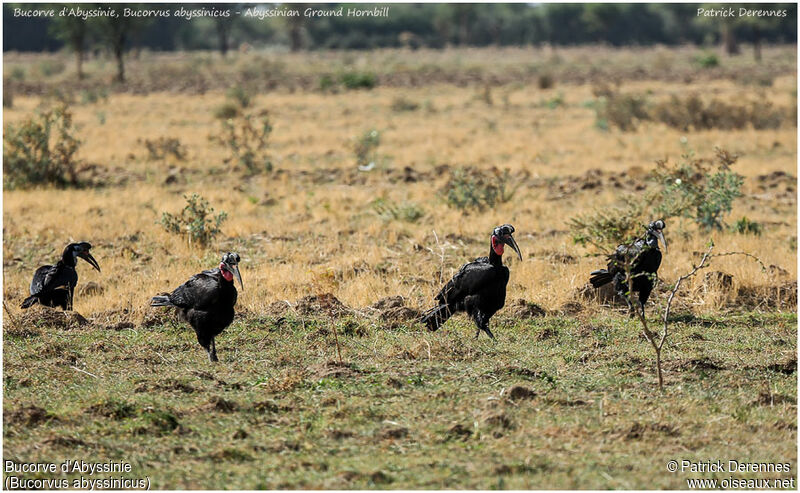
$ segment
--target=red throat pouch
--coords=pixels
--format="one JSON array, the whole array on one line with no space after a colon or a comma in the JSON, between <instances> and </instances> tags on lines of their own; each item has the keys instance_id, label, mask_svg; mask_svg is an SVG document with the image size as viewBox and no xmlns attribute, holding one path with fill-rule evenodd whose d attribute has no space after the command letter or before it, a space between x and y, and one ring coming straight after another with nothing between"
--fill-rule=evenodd
<instances>
[{"instance_id":1,"label":"red throat pouch","mask_svg":"<svg viewBox=\"0 0 800 493\"><path fill-rule=\"evenodd\" d=\"M221 263L219 267L220 270L222 275L226 280L230 282L233 281L233 274L229 271L224 268L225 264Z\"/></svg>"},{"instance_id":2,"label":"red throat pouch","mask_svg":"<svg viewBox=\"0 0 800 493\"><path fill-rule=\"evenodd\" d=\"M498 241L497 237L493 236L492 236L491 240L492 246L492 248L497 255L502 256L504 253L504 245L502 242Z\"/></svg>"}]
</instances>

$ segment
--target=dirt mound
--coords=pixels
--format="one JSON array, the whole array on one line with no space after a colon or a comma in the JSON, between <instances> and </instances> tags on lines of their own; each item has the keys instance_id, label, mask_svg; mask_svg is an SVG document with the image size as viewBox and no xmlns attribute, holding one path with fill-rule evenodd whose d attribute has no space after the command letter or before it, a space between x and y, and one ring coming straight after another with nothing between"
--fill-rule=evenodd
<instances>
[{"instance_id":1,"label":"dirt mound","mask_svg":"<svg viewBox=\"0 0 800 493\"><path fill-rule=\"evenodd\" d=\"M290 303L286 301L276 301L268 305L264 311L265 315L276 318L283 316L291 309Z\"/></svg>"},{"instance_id":2,"label":"dirt mound","mask_svg":"<svg viewBox=\"0 0 800 493\"><path fill-rule=\"evenodd\" d=\"M786 361L767 366L767 370L768 369L772 371L782 373L788 375L796 373L797 369L797 357L793 356Z\"/></svg>"},{"instance_id":3,"label":"dirt mound","mask_svg":"<svg viewBox=\"0 0 800 493\"><path fill-rule=\"evenodd\" d=\"M735 306L750 309L767 309L796 310L797 304L797 281L791 281L773 285L751 286L739 286L738 293L733 303Z\"/></svg>"},{"instance_id":4,"label":"dirt mound","mask_svg":"<svg viewBox=\"0 0 800 493\"><path fill-rule=\"evenodd\" d=\"M526 387L522 386L514 386L509 390L508 394L508 398L513 401L533 399L537 396L536 392Z\"/></svg>"},{"instance_id":5,"label":"dirt mound","mask_svg":"<svg viewBox=\"0 0 800 493\"><path fill-rule=\"evenodd\" d=\"M63 311L60 309L47 307L42 305L37 304L22 312L21 316L16 319L17 330L21 330L26 327L31 328L31 327L52 328L64 330L72 330L89 324L88 320L79 313L74 311Z\"/></svg>"},{"instance_id":6,"label":"dirt mound","mask_svg":"<svg viewBox=\"0 0 800 493\"><path fill-rule=\"evenodd\" d=\"M321 315L326 315L334 317L339 317L354 314L353 310L342 303L331 293L316 295L311 295L304 297L297 301L295 308L299 314L304 316Z\"/></svg>"},{"instance_id":7,"label":"dirt mound","mask_svg":"<svg viewBox=\"0 0 800 493\"><path fill-rule=\"evenodd\" d=\"M405 323L417 321L423 314L418 310L405 306L405 299L401 296L392 296L383 298L372 304L369 308L378 312L378 317L387 324L388 328L394 328Z\"/></svg>"},{"instance_id":8,"label":"dirt mound","mask_svg":"<svg viewBox=\"0 0 800 493\"><path fill-rule=\"evenodd\" d=\"M34 405L30 405L18 409L12 410L4 411L4 423L10 425L21 425L27 427L34 427L46 422L53 420L58 420L57 416L50 413L43 408Z\"/></svg>"},{"instance_id":9,"label":"dirt mound","mask_svg":"<svg viewBox=\"0 0 800 493\"><path fill-rule=\"evenodd\" d=\"M220 397L212 397L209 402L200 408L204 411L211 412L215 412L230 413L236 411L239 407L237 403L225 399Z\"/></svg>"},{"instance_id":10,"label":"dirt mound","mask_svg":"<svg viewBox=\"0 0 800 493\"><path fill-rule=\"evenodd\" d=\"M547 314L545 310L537 304L529 302L523 299L515 299L507 306L506 310L515 318L524 319L540 317L544 316Z\"/></svg>"}]
</instances>

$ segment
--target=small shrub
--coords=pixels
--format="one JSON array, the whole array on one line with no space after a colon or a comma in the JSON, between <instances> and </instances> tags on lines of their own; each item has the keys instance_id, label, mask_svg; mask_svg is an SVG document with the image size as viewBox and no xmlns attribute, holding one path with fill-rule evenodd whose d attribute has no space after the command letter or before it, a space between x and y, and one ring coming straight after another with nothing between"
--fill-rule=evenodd
<instances>
[{"instance_id":1,"label":"small shrub","mask_svg":"<svg viewBox=\"0 0 800 493\"><path fill-rule=\"evenodd\" d=\"M724 216L731 212L733 200L741 196L742 176L734 172L730 168L738 158L721 149L716 149L716 161L697 159L691 154L684 155L682 162L671 167L666 160L658 161L654 176L658 184L656 212L666 217L680 216L690 218L705 230L722 229Z\"/></svg>"},{"instance_id":2,"label":"small shrub","mask_svg":"<svg viewBox=\"0 0 800 493\"><path fill-rule=\"evenodd\" d=\"M719 59L716 54L709 52L704 52L694 57L694 62L702 68L711 68L719 66Z\"/></svg>"},{"instance_id":3,"label":"small shrub","mask_svg":"<svg viewBox=\"0 0 800 493\"><path fill-rule=\"evenodd\" d=\"M81 91L81 103L86 104L93 104L101 100L107 101L108 97L108 93L107 89L103 88L89 88Z\"/></svg>"},{"instance_id":4,"label":"small shrub","mask_svg":"<svg viewBox=\"0 0 800 493\"><path fill-rule=\"evenodd\" d=\"M451 177L445 185L441 192L449 206L461 210L478 209L493 207L498 204L507 202L512 199L519 185L513 185L510 173L507 169L502 172L495 170L488 172L482 172L473 168L462 168L454 171Z\"/></svg>"},{"instance_id":5,"label":"small shrub","mask_svg":"<svg viewBox=\"0 0 800 493\"><path fill-rule=\"evenodd\" d=\"M401 96L396 98L392 102L391 107L392 111L401 112L416 111L420 106L419 104L404 97Z\"/></svg>"},{"instance_id":6,"label":"small shrub","mask_svg":"<svg viewBox=\"0 0 800 493\"><path fill-rule=\"evenodd\" d=\"M331 91L335 88L335 84L336 84L334 79L331 75L325 74L320 77L319 82L319 91L326 92Z\"/></svg>"},{"instance_id":7,"label":"small shrub","mask_svg":"<svg viewBox=\"0 0 800 493\"><path fill-rule=\"evenodd\" d=\"M20 81L24 81L26 76L26 73L24 68L20 66L15 66L10 72L10 76L12 80Z\"/></svg>"},{"instance_id":8,"label":"small shrub","mask_svg":"<svg viewBox=\"0 0 800 493\"><path fill-rule=\"evenodd\" d=\"M214 117L221 120L226 120L236 118L240 113L240 107L236 104L227 100L214 110Z\"/></svg>"},{"instance_id":9,"label":"small shrub","mask_svg":"<svg viewBox=\"0 0 800 493\"><path fill-rule=\"evenodd\" d=\"M636 129L640 121L649 119L646 106L647 104L646 99L642 96L612 92L607 96L600 97L595 107L596 113L596 125L600 128L607 129L611 124L623 131L632 131Z\"/></svg>"},{"instance_id":10,"label":"small shrub","mask_svg":"<svg viewBox=\"0 0 800 493\"><path fill-rule=\"evenodd\" d=\"M246 89L239 85L236 85L229 88L226 93L226 97L231 101L238 105L240 108L244 109L248 108L251 104L252 100L252 96Z\"/></svg>"},{"instance_id":11,"label":"small shrub","mask_svg":"<svg viewBox=\"0 0 800 493\"><path fill-rule=\"evenodd\" d=\"M45 60L39 63L39 71L43 76L48 77L62 73L66 68L65 64L59 60Z\"/></svg>"},{"instance_id":12,"label":"small shrub","mask_svg":"<svg viewBox=\"0 0 800 493\"><path fill-rule=\"evenodd\" d=\"M552 88L555 84L555 80L551 74L546 73L544 74L540 74L537 78L537 84L538 88L543 90Z\"/></svg>"},{"instance_id":13,"label":"small shrub","mask_svg":"<svg viewBox=\"0 0 800 493\"><path fill-rule=\"evenodd\" d=\"M186 156L186 151L178 138L166 137L160 137L153 140L145 139L144 144L148 152L148 160L153 161L166 159L165 158L170 155L179 160L185 160Z\"/></svg>"},{"instance_id":14,"label":"small shrub","mask_svg":"<svg viewBox=\"0 0 800 493\"><path fill-rule=\"evenodd\" d=\"M424 210L414 203L410 202L406 202L398 204L388 199L378 198L371 203L373 209L380 218L387 222L400 220L406 222L415 223L425 215Z\"/></svg>"},{"instance_id":15,"label":"small shrub","mask_svg":"<svg viewBox=\"0 0 800 493\"><path fill-rule=\"evenodd\" d=\"M234 118L226 119L221 122L222 128L221 135L213 138L230 151L231 155L229 159L242 166L247 170L248 174L253 174L272 171L273 165L267 153L268 139L273 129L267 112L263 111L256 115L252 114L240 115Z\"/></svg>"},{"instance_id":16,"label":"small shrub","mask_svg":"<svg viewBox=\"0 0 800 493\"><path fill-rule=\"evenodd\" d=\"M570 219L568 223L574 242L583 245L592 244L606 251L613 250L616 246L628 240L641 230L642 225L647 223L644 207L646 201L639 197L629 196L623 198L621 205L610 207L606 206L596 208L589 213L578 215Z\"/></svg>"},{"instance_id":17,"label":"small shrub","mask_svg":"<svg viewBox=\"0 0 800 493\"><path fill-rule=\"evenodd\" d=\"M380 144L380 132L374 129L373 129L366 132L356 139L353 145L354 151L356 158L357 165L362 168L372 166L377 162L377 149Z\"/></svg>"},{"instance_id":18,"label":"small shrub","mask_svg":"<svg viewBox=\"0 0 800 493\"><path fill-rule=\"evenodd\" d=\"M3 149L4 171L4 183L7 188L22 188L45 184L59 186L78 185L76 169L79 163L76 156L81 143L73 134L72 115L67 106L61 105L53 109L46 110L18 124L10 124L5 128Z\"/></svg>"},{"instance_id":19,"label":"small shrub","mask_svg":"<svg viewBox=\"0 0 800 493\"><path fill-rule=\"evenodd\" d=\"M763 226L759 222L752 221L745 216L736 221L732 227L732 231L741 234L752 234L756 236L760 236L763 230Z\"/></svg>"},{"instance_id":20,"label":"small shrub","mask_svg":"<svg viewBox=\"0 0 800 493\"><path fill-rule=\"evenodd\" d=\"M198 244L204 247L220 233L220 227L227 218L227 214L223 211L215 216L213 215L214 209L210 207L208 201L197 194L185 197L187 204L178 216L163 211L160 223L165 230L171 233L185 236L190 244Z\"/></svg>"},{"instance_id":21,"label":"small shrub","mask_svg":"<svg viewBox=\"0 0 800 493\"><path fill-rule=\"evenodd\" d=\"M339 75L339 81L345 88L350 90L357 89L373 89L377 84L377 79L374 74L367 72L345 72Z\"/></svg>"}]
</instances>

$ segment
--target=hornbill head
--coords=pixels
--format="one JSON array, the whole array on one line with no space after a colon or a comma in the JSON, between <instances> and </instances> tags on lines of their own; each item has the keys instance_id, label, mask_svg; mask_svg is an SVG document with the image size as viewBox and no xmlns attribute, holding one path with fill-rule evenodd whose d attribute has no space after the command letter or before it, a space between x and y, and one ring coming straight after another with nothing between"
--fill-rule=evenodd
<instances>
[{"instance_id":1,"label":"hornbill head","mask_svg":"<svg viewBox=\"0 0 800 493\"><path fill-rule=\"evenodd\" d=\"M227 281L232 282L235 277L238 281L242 290L243 290L243 285L238 266L240 259L239 254L234 252L227 252L222 258L219 268L223 276Z\"/></svg>"},{"instance_id":2,"label":"hornbill head","mask_svg":"<svg viewBox=\"0 0 800 493\"><path fill-rule=\"evenodd\" d=\"M496 254L502 256L504 252L504 245L508 245L517 253L519 260L523 260L519 249L512 235L515 230L513 226L509 224L505 224L494 228L491 239L491 244L492 248Z\"/></svg>"},{"instance_id":3,"label":"hornbill head","mask_svg":"<svg viewBox=\"0 0 800 493\"><path fill-rule=\"evenodd\" d=\"M657 220L650 223L647 230L648 235L654 237L655 246L657 246L657 240L661 240L664 246L665 254L667 251L667 244L665 238L663 234L663 229L665 228L665 224L663 220Z\"/></svg>"},{"instance_id":4,"label":"hornbill head","mask_svg":"<svg viewBox=\"0 0 800 493\"><path fill-rule=\"evenodd\" d=\"M72 262L71 263L73 266L77 264L77 258L82 258L100 273L101 270L97 262L90 252L92 245L87 242L81 242L79 243L70 243L65 249L63 257L71 258Z\"/></svg>"}]
</instances>

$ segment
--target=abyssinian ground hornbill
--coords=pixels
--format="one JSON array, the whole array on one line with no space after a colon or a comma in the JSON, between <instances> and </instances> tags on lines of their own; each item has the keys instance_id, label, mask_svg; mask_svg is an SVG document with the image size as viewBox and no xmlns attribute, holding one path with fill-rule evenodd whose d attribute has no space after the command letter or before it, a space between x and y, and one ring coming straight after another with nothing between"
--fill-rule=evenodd
<instances>
[{"instance_id":1,"label":"abyssinian ground hornbill","mask_svg":"<svg viewBox=\"0 0 800 493\"><path fill-rule=\"evenodd\" d=\"M72 310L74 292L78 279L76 268L78 258L82 258L100 273L100 267L90 252L92 246L87 242L67 244L62 254L62 258L54 265L47 265L39 267L35 272L30 287L30 296L23 301L21 308L25 309L36 303L51 307L60 307L64 310Z\"/></svg>"},{"instance_id":2,"label":"abyssinian ground hornbill","mask_svg":"<svg viewBox=\"0 0 800 493\"><path fill-rule=\"evenodd\" d=\"M489 319L505 305L506 288L509 278L509 269L501 263L505 245L510 246L522 261L522 256L512 235L515 231L513 225L505 224L495 228L491 236L491 246L489 256L479 258L472 262L465 264L445 286L435 298L439 305L425 313L422 319L430 331L435 331L456 312L465 311L477 325L476 339L482 330L493 340L494 336L489 328Z\"/></svg>"},{"instance_id":3,"label":"abyssinian ground hornbill","mask_svg":"<svg viewBox=\"0 0 800 493\"><path fill-rule=\"evenodd\" d=\"M199 343L207 352L211 362L217 362L215 339L234 319L234 306L237 300L237 291L234 285L234 278L243 286L238 266L240 259L238 254L229 252L224 255L218 268L207 270L193 276L170 294L159 295L152 298L151 306L168 306L178 308L194 330Z\"/></svg>"},{"instance_id":4,"label":"abyssinian ground hornbill","mask_svg":"<svg viewBox=\"0 0 800 493\"><path fill-rule=\"evenodd\" d=\"M630 272L633 279L633 291L637 292L642 316L645 314L644 307L654 286L656 274L662 259L662 254L658 246L658 239L664 244L665 252L667 251L667 245L663 233L665 225L664 220L657 220L648 225L644 238L639 238L630 244L618 246L614 253L608 256L609 261L606 269L596 270L591 273L590 282L595 289L613 281L615 290L627 303L631 317L634 317L634 308L628 295L629 287L626 281L626 264L631 266Z\"/></svg>"}]
</instances>

